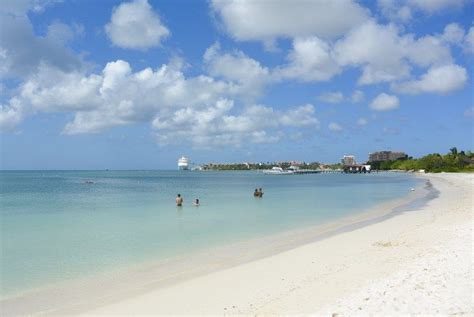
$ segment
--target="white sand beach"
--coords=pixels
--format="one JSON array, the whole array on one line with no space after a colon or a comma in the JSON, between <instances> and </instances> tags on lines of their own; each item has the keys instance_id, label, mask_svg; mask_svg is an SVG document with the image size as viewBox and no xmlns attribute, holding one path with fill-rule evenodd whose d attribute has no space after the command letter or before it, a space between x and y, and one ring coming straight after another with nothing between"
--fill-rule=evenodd
<instances>
[{"instance_id":1,"label":"white sand beach","mask_svg":"<svg viewBox=\"0 0 474 317\"><path fill-rule=\"evenodd\" d=\"M267 257L179 282L165 287L158 287L119 301L82 310L82 315L167 314L324 314L350 315L359 314L474 314L473 285L473 174L455 174L442 173L421 176L429 178L440 195L421 208L401 213L388 219L304 245Z\"/></svg>"}]
</instances>

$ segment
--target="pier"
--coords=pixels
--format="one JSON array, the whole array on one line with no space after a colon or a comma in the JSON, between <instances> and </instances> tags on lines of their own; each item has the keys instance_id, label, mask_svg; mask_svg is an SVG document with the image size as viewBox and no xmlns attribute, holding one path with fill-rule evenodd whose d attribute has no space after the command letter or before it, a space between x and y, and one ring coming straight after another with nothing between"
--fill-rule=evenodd
<instances>
[{"instance_id":1,"label":"pier","mask_svg":"<svg viewBox=\"0 0 474 317\"><path fill-rule=\"evenodd\" d=\"M321 171L319 170L310 170L300 169L296 169L298 170L293 170L293 173L296 174L312 174L321 173Z\"/></svg>"}]
</instances>

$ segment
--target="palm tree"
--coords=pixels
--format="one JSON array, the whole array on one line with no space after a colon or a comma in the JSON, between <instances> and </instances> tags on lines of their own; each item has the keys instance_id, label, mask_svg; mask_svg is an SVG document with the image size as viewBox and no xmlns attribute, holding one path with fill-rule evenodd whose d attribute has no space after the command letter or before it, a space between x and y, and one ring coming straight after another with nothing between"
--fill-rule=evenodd
<instances>
[{"instance_id":1,"label":"palm tree","mask_svg":"<svg viewBox=\"0 0 474 317\"><path fill-rule=\"evenodd\" d=\"M458 153L458 151L456 147L452 147L450 150L451 154L455 156L456 157Z\"/></svg>"}]
</instances>

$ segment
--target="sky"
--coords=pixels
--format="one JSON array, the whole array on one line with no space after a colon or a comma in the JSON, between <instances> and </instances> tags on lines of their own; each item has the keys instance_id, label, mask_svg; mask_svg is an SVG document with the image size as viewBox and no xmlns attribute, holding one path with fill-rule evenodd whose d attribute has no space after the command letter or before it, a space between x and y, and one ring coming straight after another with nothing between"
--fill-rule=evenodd
<instances>
[{"instance_id":1,"label":"sky","mask_svg":"<svg viewBox=\"0 0 474 317\"><path fill-rule=\"evenodd\" d=\"M273 161L338 162L343 155L355 155L358 162L365 162L370 152L385 150L404 151L415 158L435 151L443 154L455 145L458 149L473 150L474 89L472 80L474 65L474 0L393 0L365 1L343 0L208 1L22 0L0 0L0 169L174 169L180 155L186 155L196 164L211 162L264 162Z\"/></svg>"}]
</instances>

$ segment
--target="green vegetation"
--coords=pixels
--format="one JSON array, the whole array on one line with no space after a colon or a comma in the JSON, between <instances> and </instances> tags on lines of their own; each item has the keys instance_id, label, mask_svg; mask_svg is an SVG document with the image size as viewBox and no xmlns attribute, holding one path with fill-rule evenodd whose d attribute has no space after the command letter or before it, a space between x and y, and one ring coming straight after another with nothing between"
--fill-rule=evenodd
<instances>
[{"instance_id":1,"label":"green vegetation","mask_svg":"<svg viewBox=\"0 0 474 317\"><path fill-rule=\"evenodd\" d=\"M280 163L272 162L268 162L264 163L245 163L223 164L218 164L210 163L203 166L203 170L259 170L270 169L275 166L278 166L284 169L288 169L291 165L291 162L278 162ZM320 164L317 162L313 162L311 163L303 163L298 167L301 169L318 169Z\"/></svg>"},{"instance_id":2,"label":"green vegetation","mask_svg":"<svg viewBox=\"0 0 474 317\"><path fill-rule=\"evenodd\" d=\"M465 152L453 147L448 154L442 155L437 153L429 154L417 159L410 157L393 161L387 161L367 162L372 166L372 170L424 170L427 172L474 172L474 153L470 151ZM285 169L291 167L291 162L267 162L265 163L246 163L224 164L218 164L210 163L203 166L204 170L259 170L270 169L276 165ZM299 164L299 169L319 169L321 164L317 162ZM338 169L342 168L341 163L321 166L321 168Z\"/></svg>"},{"instance_id":3,"label":"green vegetation","mask_svg":"<svg viewBox=\"0 0 474 317\"><path fill-rule=\"evenodd\" d=\"M393 169L400 170L418 170L423 169L427 172L474 172L474 154L470 151L465 152L463 151L458 152L457 147L451 148L449 153L442 155L437 153L429 154L418 159L410 158L393 161L373 162L369 162L372 166L372 170L389 170Z\"/></svg>"}]
</instances>

